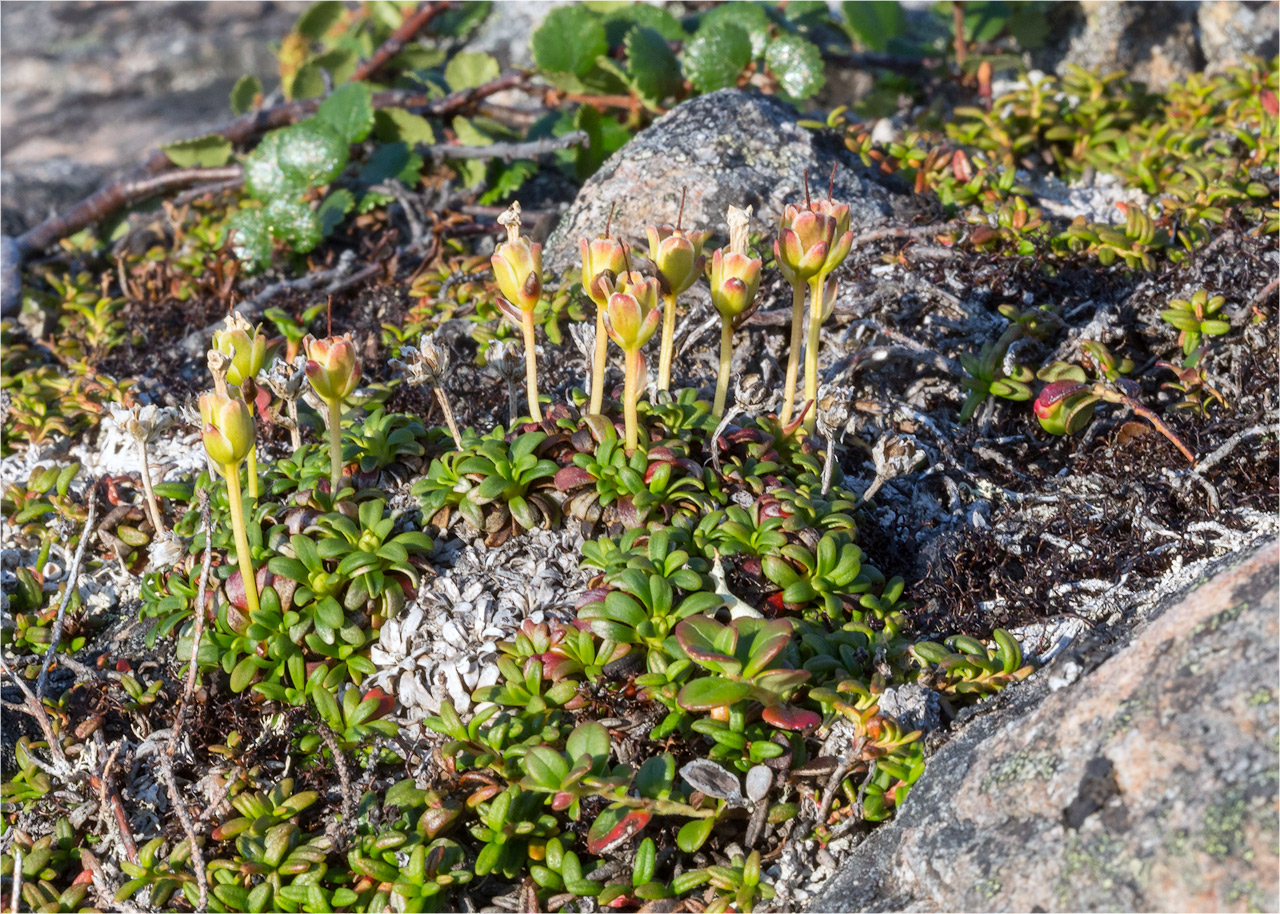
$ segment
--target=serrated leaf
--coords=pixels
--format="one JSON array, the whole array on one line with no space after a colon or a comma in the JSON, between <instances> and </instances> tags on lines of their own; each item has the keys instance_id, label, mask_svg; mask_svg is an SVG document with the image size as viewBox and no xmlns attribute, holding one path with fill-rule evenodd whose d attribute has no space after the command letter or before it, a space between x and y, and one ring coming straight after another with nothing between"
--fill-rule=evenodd
<instances>
[{"instance_id":1,"label":"serrated leaf","mask_svg":"<svg viewBox=\"0 0 1280 914\"><path fill-rule=\"evenodd\" d=\"M452 127L459 145L474 146L484 146L493 144L494 139L479 129L470 119L461 116L453 118Z\"/></svg>"},{"instance_id":2,"label":"serrated leaf","mask_svg":"<svg viewBox=\"0 0 1280 914\"><path fill-rule=\"evenodd\" d=\"M272 241L262 211L258 209L246 209L235 213L227 222L227 241L231 244L234 255L253 271L262 269L270 264L272 252Z\"/></svg>"},{"instance_id":3,"label":"serrated leaf","mask_svg":"<svg viewBox=\"0 0 1280 914\"><path fill-rule=\"evenodd\" d=\"M654 29L642 25L632 29L625 38L629 74L641 96L647 100L656 103L678 92L680 88L679 67L666 39Z\"/></svg>"},{"instance_id":4,"label":"serrated leaf","mask_svg":"<svg viewBox=\"0 0 1280 914\"><path fill-rule=\"evenodd\" d=\"M858 2L845 2L840 5L849 32L866 48L876 52L884 52L890 40L903 34L906 26L905 16L897 0L858 0Z\"/></svg>"},{"instance_id":5,"label":"serrated leaf","mask_svg":"<svg viewBox=\"0 0 1280 914\"><path fill-rule=\"evenodd\" d=\"M497 78L500 74L500 67L496 60L489 54L477 52L462 52L455 55L449 62L445 69L445 79L452 91L460 91L476 87Z\"/></svg>"},{"instance_id":6,"label":"serrated leaf","mask_svg":"<svg viewBox=\"0 0 1280 914\"><path fill-rule=\"evenodd\" d=\"M241 77L235 84L230 94L230 106L235 114L242 115L253 109L258 105L263 92L261 81L254 75L248 74Z\"/></svg>"},{"instance_id":7,"label":"serrated leaf","mask_svg":"<svg viewBox=\"0 0 1280 914\"><path fill-rule=\"evenodd\" d=\"M539 67L550 73L560 73L583 77L595 66L596 58L607 54L608 44L604 27L598 15L583 6L565 6L552 10L532 36L530 45L533 58Z\"/></svg>"},{"instance_id":8,"label":"serrated leaf","mask_svg":"<svg viewBox=\"0 0 1280 914\"><path fill-rule=\"evenodd\" d=\"M344 4L338 0L323 0L312 6L300 16L294 28L296 32L312 40L317 40L324 36L341 18L344 11Z\"/></svg>"},{"instance_id":9,"label":"serrated leaf","mask_svg":"<svg viewBox=\"0 0 1280 914\"><path fill-rule=\"evenodd\" d=\"M731 24L745 31L749 36L751 43L751 59L757 58L764 52L768 42L771 23L768 15L761 4L744 0L734 0L734 2L717 4L703 15L699 24L699 30L719 27L725 24Z\"/></svg>"},{"instance_id":10,"label":"serrated leaf","mask_svg":"<svg viewBox=\"0 0 1280 914\"><path fill-rule=\"evenodd\" d=\"M765 53L765 61L768 68L774 75L784 93L792 98L805 99L819 91L825 82L821 53L815 45L798 35L791 34L781 36L770 43Z\"/></svg>"},{"instance_id":11,"label":"serrated leaf","mask_svg":"<svg viewBox=\"0 0 1280 914\"><path fill-rule=\"evenodd\" d=\"M491 182L491 186L479 199L480 205L489 205L505 201L518 190L531 177L538 171L537 163L527 160L516 160L501 168Z\"/></svg>"},{"instance_id":12,"label":"serrated leaf","mask_svg":"<svg viewBox=\"0 0 1280 914\"><path fill-rule=\"evenodd\" d=\"M320 220L316 212L308 205L296 199L282 197L271 200L263 212L263 217L268 230L273 236L285 241L297 252L306 253L313 249L322 239Z\"/></svg>"},{"instance_id":13,"label":"serrated leaf","mask_svg":"<svg viewBox=\"0 0 1280 914\"><path fill-rule=\"evenodd\" d=\"M622 45L627 33L637 26L651 28L668 41L683 41L688 37L679 20L662 6L645 3L628 3L620 8L612 11L606 15L604 22L607 42L610 48Z\"/></svg>"},{"instance_id":14,"label":"serrated leaf","mask_svg":"<svg viewBox=\"0 0 1280 914\"><path fill-rule=\"evenodd\" d=\"M684 74L700 92L706 93L733 86L742 70L751 61L751 44L748 32L730 23L720 23L710 28L701 29L685 50L683 61Z\"/></svg>"},{"instance_id":15,"label":"serrated leaf","mask_svg":"<svg viewBox=\"0 0 1280 914\"><path fill-rule=\"evenodd\" d=\"M306 189L305 183L293 175L285 173L280 165L279 158L284 130L278 130L267 134L258 145L246 158L244 164L245 187L252 198L264 201L280 196L300 193Z\"/></svg>"},{"instance_id":16,"label":"serrated leaf","mask_svg":"<svg viewBox=\"0 0 1280 914\"><path fill-rule=\"evenodd\" d=\"M179 168L216 168L227 164L232 154L232 145L229 140L219 134L210 134L205 136L174 142L161 147L166 156Z\"/></svg>"},{"instance_id":17,"label":"serrated leaf","mask_svg":"<svg viewBox=\"0 0 1280 914\"><path fill-rule=\"evenodd\" d=\"M369 134L373 126L374 116L370 88L365 82L343 84L321 103L316 114L317 119L329 127L334 134L349 144L363 141Z\"/></svg>"},{"instance_id":18,"label":"serrated leaf","mask_svg":"<svg viewBox=\"0 0 1280 914\"><path fill-rule=\"evenodd\" d=\"M413 151L403 142L379 144L360 173L361 184L376 185L393 178L397 179L412 189L417 186L423 165L423 158Z\"/></svg>"},{"instance_id":19,"label":"serrated leaf","mask_svg":"<svg viewBox=\"0 0 1280 914\"><path fill-rule=\"evenodd\" d=\"M355 205L354 197L349 191L340 188L332 192L327 196L317 212L322 237L328 237L342 222Z\"/></svg>"},{"instance_id":20,"label":"serrated leaf","mask_svg":"<svg viewBox=\"0 0 1280 914\"><path fill-rule=\"evenodd\" d=\"M430 145L436 142L435 133L430 123L426 118L412 113L402 108L387 108L376 111L374 125L374 134L380 140L388 143L401 142L409 145L422 144Z\"/></svg>"},{"instance_id":21,"label":"serrated leaf","mask_svg":"<svg viewBox=\"0 0 1280 914\"><path fill-rule=\"evenodd\" d=\"M349 154L348 145L343 138L319 121L305 121L282 130L277 155L278 163L284 175L307 186L317 186L329 183L340 174L347 163Z\"/></svg>"}]
</instances>

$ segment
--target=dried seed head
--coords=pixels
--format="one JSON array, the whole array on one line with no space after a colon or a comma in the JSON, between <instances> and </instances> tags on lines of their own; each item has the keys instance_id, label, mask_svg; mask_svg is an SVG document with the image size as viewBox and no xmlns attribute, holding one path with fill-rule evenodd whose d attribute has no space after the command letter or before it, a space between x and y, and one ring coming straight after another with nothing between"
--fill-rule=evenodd
<instances>
[{"instance_id":1,"label":"dried seed head","mask_svg":"<svg viewBox=\"0 0 1280 914\"><path fill-rule=\"evenodd\" d=\"M166 407L162 408L153 405L124 407L114 403L109 406L110 418L124 433L133 438L136 443L145 445L155 439L159 433L173 425L179 418L178 410Z\"/></svg>"},{"instance_id":2,"label":"dried seed head","mask_svg":"<svg viewBox=\"0 0 1280 914\"><path fill-rule=\"evenodd\" d=\"M207 365L213 380L215 391L222 396L228 396L227 385L227 374L232 362L231 356L216 349L210 349L207 353Z\"/></svg>"},{"instance_id":3,"label":"dried seed head","mask_svg":"<svg viewBox=\"0 0 1280 914\"><path fill-rule=\"evenodd\" d=\"M517 243L522 224L521 217L521 207L518 201L513 201L506 211L497 217L498 224L506 229L508 236L507 243L513 244Z\"/></svg>"},{"instance_id":4,"label":"dried seed head","mask_svg":"<svg viewBox=\"0 0 1280 914\"><path fill-rule=\"evenodd\" d=\"M739 409L747 413L760 414L768 411L776 400L777 390L773 385L767 384L761 376L753 374L744 378L740 377L735 383L735 403Z\"/></svg>"},{"instance_id":5,"label":"dried seed head","mask_svg":"<svg viewBox=\"0 0 1280 914\"><path fill-rule=\"evenodd\" d=\"M403 346L400 351L401 358L388 360L389 365L403 372L406 382L411 385L429 384L438 388L451 369L451 355L447 346L439 345L436 334L425 334L421 337L419 347Z\"/></svg>"},{"instance_id":6,"label":"dried seed head","mask_svg":"<svg viewBox=\"0 0 1280 914\"><path fill-rule=\"evenodd\" d=\"M873 447L872 454L877 476L883 480L888 480L908 474L922 463L928 460L927 454L914 437L909 435L893 433L882 436Z\"/></svg>"},{"instance_id":7,"label":"dried seed head","mask_svg":"<svg viewBox=\"0 0 1280 914\"><path fill-rule=\"evenodd\" d=\"M753 207L749 205L744 209L729 205L726 218L729 228L729 248L732 252L743 255L747 254L748 233Z\"/></svg>"},{"instance_id":8,"label":"dried seed head","mask_svg":"<svg viewBox=\"0 0 1280 914\"><path fill-rule=\"evenodd\" d=\"M824 386L819 392L817 404L816 421L817 427L824 437L830 439L844 430L852 416L853 391L849 388Z\"/></svg>"},{"instance_id":9,"label":"dried seed head","mask_svg":"<svg viewBox=\"0 0 1280 914\"><path fill-rule=\"evenodd\" d=\"M305 379L305 356L298 354L292 365L282 360L277 360L271 365L270 369L259 376L259 381L276 396L290 402L295 401L301 396Z\"/></svg>"},{"instance_id":10,"label":"dried seed head","mask_svg":"<svg viewBox=\"0 0 1280 914\"><path fill-rule=\"evenodd\" d=\"M487 348L485 355L487 364L495 370L503 380L509 383L515 383L523 378L524 370L524 358L521 348L516 344L498 340L493 340Z\"/></svg>"}]
</instances>

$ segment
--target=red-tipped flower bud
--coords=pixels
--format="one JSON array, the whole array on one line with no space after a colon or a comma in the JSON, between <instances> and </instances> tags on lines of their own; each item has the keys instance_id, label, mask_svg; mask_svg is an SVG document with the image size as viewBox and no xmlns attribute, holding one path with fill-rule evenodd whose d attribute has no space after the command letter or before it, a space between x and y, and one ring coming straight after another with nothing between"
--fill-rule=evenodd
<instances>
[{"instance_id":1,"label":"red-tipped flower bud","mask_svg":"<svg viewBox=\"0 0 1280 914\"><path fill-rule=\"evenodd\" d=\"M712 303L723 317L731 319L743 313L751 304L757 293L761 275L762 261L737 252L720 249L715 252L712 259L709 278Z\"/></svg>"},{"instance_id":2,"label":"red-tipped flower bud","mask_svg":"<svg viewBox=\"0 0 1280 914\"><path fill-rule=\"evenodd\" d=\"M317 395L326 402L341 401L355 391L361 375L354 346L349 336L330 337L318 340L309 335L303 339L303 347L307 357L306 375Z\"/></svg>"},{"instance_id":3,"label":"red-tipped flower bud","mask_svg":"<svg viewBox=\"0 0 1280 914\"><path fill-rule=\"evenodd\" d=\"M779 236L775 243L775 253L779 267L789 282L805 281L822 271L835 243L836 219L823 214L802 210L789 204L785 209Z\"/></svg>"},{"instance_id":4,"label":"red-tipped flower bud","mask_svg":"<svg viewBox=\"0 0 1280 914\"><path fill-rule=\"evenodd\" d=\"M626 291L616 292L610 295L604 317L605 330L619 347L629 352L637 351L650 340L658 327L661 317L661 308L659 304L660 286L656 279L641 279L626 286Z\"/></svg>"}]
</instances>

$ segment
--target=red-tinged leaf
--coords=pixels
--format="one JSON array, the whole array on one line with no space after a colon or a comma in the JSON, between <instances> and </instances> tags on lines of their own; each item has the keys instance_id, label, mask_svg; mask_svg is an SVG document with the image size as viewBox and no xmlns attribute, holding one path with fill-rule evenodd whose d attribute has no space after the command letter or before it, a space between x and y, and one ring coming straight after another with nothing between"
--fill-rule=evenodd
<instances>
[{"instance_id":1,"label":"red-tinged leaf","mask_svg":"<svg viewBox=\"0 0 1280 914\"><path fill-rule=\"evenodd\" d=\"M568 808L574 801L575 797L573 793L561 791L556 793L553 798L552 805L553 810L558 811L562 811Z\"/></svg>"},{"instance_id":2,"label":"red-tinged leaf","mask_svg":"<svg viewBox=\"0 0 1280 914\"><path fill-rule=\"evenodd\" d=\"M1273 117L1280 116L1280 103L1277 98L1276 94L1269 89L1262 89L1259 93L1259 99L1265 111Z\"/></svg>"},{"instance_id":3,"label":"red-tinged leaf","mask_svg":"<svg viewBox=\"0 0 1280 914\"><path fill-rule=\"evenodd\" d=\"M765 708L762 713L763 719L770 724L781 729L796 731L807 731L815 729L822 724L822 718L814 712L787 705L780 705Z\"/></svg>"},{"instance_id":4,"label":"red-tinged leaf","mask_svg":"<svg viewBox=\"0 0 1280 914\"><path fill-rule=\"evenodd\" d=\"M669 448L664 446L654 446L649 449L646 455L651 464L658 462L673 463L677 461L677 456L675 452Z\"/></svg>"},{"instance_id":5,"label":"red-tinged leaf","mask_svg":"<svg viewBox=\"0 0 1280 914\"><path fill-rule=\"evenodd\" d=\"M1039 416L1043 416L1046 412L1063 400L1088 386L1072 380L1062 380L1050 383L1043 388L1033 405L1035 413Z\"/></svg>"},{"instance_id":6,"label":"red-tinged leaf","mask_svg":"<svg viewBox=\"0 0 1280 914\"><path fill-rule=\"evenodd\" d=\"M599 855L616 848L641 832L648 823L652 814L645 810L608 807L600 814L592 825L588 833L587 848L590 854Z\"/></svg>"},{"instance_id":7,"label":"red-tinged leaf","mask_svg":"<svg viewBox=\"0 0 1280 914\"><path fill-rule=\"evenodd\" d=\"M970 162L963 150L956 150L952 158L952 168L955 178L962 183L967 183L973 178L973 170Z\"/></svg>"},{"instance_id":8,"label":"red-tinged leaf","mask_svg":"<svg viewBox=\"0 0 1280 914\"><path fill-rule=\"evenodd\" d=\"M586 470L575 465L570 465L560 469L554 476L554 484L559 491L566 492L582 486L594 483L596 478Z\"/></svg>"},{"instance_id":9,"label":"red-tinged leaf","mask_svg":"<svg viewBox=\"0 0 1280 914\"><path fill-rule=\"evenodd\" d=\"M395 705L396 699L379 687L374 687L363 693L362 700L373 698L378 702L377 708L370 714L367 720L375 720L384 717L392 711Z\"/></svg>"},{"instance_id":10,"label":"red-tinged leaf","mask_svg":"<svg viewBox=\"0 0 1280 914\"><path fill-rule=\"evenodd\" d=\"M615 504L615 509L619 519L625 528L631 529L640 526L642 521L640 516L635 507L633 500L629 497L625 497L618 500Z\"/></svg>"},{"instance_id":11,"label":"red-tinged leaf","mask_svg":"<svg viewBox=\"0 0 1280 914\"><path fill-rule=\"evenodd\" d=\"M248 611L247 597L240 572L238 568L224 583L224 589L231 604L241 611ZM257 584L257 592L260 596L267 585L274 579L267 566L264 564L255 570L255 577Z\"/></svg>"},{"instance_id":12,"label":"red-tinged leaf","mask_svg":"<svg viewBox=\"0 0 1280 914\"><path fill-rule=\"evenodd\" d=\"M1128 215L1128 203L1121 201L1117 201L1115 205L1122 215Z\"/></svg>"},{"instance_id":13,"label":"red-tinged leaf","mask_svg":"<svg viewBox=\"0 0 1280 914\"><path fill-rule=\"evenodd\" d=\"M607 587L597 587L585 590L575 603L575 610L582 610L585 606L595 603L603 602L612 589ZM588 624L578 624L579 620L575 620L575 626L582 630L590 629Z\"/></svg>"},{"instance_id":14,"label":"red-tinged leaf","mask_svg":"<svg viewBox=\"0 0 1280 914\"><path fill-rule=\"evenodd\" d=\"M499 794L503 788L499 785L490 785L478 789L467 798L466 805L473 808Z\"/></svg>"}]
</instances>

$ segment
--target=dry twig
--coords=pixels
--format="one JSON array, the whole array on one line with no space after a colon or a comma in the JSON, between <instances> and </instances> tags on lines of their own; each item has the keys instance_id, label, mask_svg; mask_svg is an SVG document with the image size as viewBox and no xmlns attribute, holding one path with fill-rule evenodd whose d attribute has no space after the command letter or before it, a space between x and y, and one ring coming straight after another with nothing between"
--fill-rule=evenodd
<instances>
[{"instance_id":1,"label":"dry twig","mask_svg":"<svg viewBox=\"0 0 1280 914\"><path fill-rule=\"evenodd\" d=\"M51 636L51 641L46 653L37 679L36 692L37 701L43 697L48 670L61 639L66 610L72 595L76 590L76 582L96 513L96 484L88 488L88 513L85 525L69 571L63 596L57 611ZM142 472L147 473L145 465Z\"/></svg>"},{"instance_id":2,"label":"dry twig","mask_svg":"<svg viewBox=\"0 0 1280 914\"><path fill-rule=\"evenodd\" d=\"M190 816L181 797L178 793L170 756L163 753L158 753L160 768L165 781L170 801L186 834L191 850L198 890L198 895L195 910L201 912L207 909L208 897L208 887L202 850Z\"/></svg>"}]
</instances>

